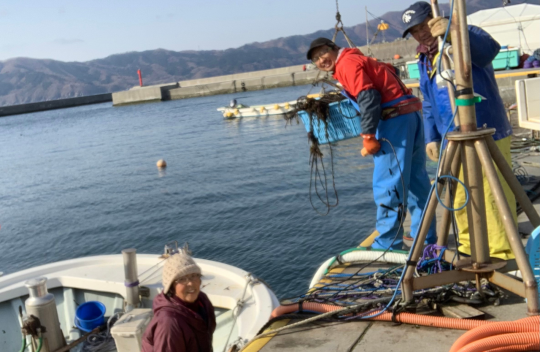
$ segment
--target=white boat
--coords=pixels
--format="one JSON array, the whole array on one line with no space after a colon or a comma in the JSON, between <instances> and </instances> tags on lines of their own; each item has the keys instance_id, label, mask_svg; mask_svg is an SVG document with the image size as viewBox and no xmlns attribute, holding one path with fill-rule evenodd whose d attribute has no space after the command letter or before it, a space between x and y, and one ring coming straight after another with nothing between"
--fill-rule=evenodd
<instances>
[{"instance_id":1,"label":"white boat","mask_svg":"<svg viewBox=\"0 0 540 352\"><path fill-rule=\"evenodd\" d=\"M74 325L76 307L87 301L99 301L106 306L105 323L113 314L127 312L132 308L146 308L147 315L151 313L152 302L155 296L162 291L161 277L162 267L167 255L149 254L139 254L126 265L126 253L115 255L105 255L73 259L40 266L0 277L0 350L8 352L13 351L21 351L22 334L21 327L26 314L25 302L29 296L29 290L25 284L30 280L45 276L47 290L33 288L33 295L48 291L54 295L55 303L62 335L67 345L86 334ZM227 350L234 344L240 347L247 341L257 334L258 330L267 322L273 309L280 304L270 288L245 271L229 265L213 261L194 258L195 262L201 267L203 273L201 289L206 293L216 310L217 327L213 339L213 347L216 352ZM129 301L133 298L133 285L127 285L130 270L138 284L136 288L136 299L140 298L140 302L133 307ZM107 342L112 344L112 352L119 346L114 331L116 324L111 330L114 340L110 337ZM130 337L140 340L143 330ZM29 345L32 339L29 335L26 341ZM126 351L131 349L119 348L118 351ZM23 320L19 312L22 307ZM33 351L29 347L24 351ZM126 269L130 264L132 269ZM131 254L135 257L134 249Z\"/></svg>"},{"instance_id":2,"label":"white boat","mask_svg":"<svg viewBox=\"0 0 540 352\"><path fill-rule=\"evenodd\" d=\"M245 106L240 104L233 108L229 107L221 107L216 110L221 112L224 118L231 119L243 117L263 117L273 115L282 115L294 110L296 106L297 100L278 104L257 105L253 106Z\"/></svg>"}]
</instances>

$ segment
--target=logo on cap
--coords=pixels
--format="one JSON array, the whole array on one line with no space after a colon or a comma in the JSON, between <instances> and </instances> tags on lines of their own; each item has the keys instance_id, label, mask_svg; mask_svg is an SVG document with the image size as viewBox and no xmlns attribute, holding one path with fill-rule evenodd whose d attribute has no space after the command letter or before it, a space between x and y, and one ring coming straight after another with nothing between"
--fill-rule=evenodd
<instances>
[{"instance_id":1,"label":"logo on cap","mask_svg":"<svg viewBox=\"0 0 540 352\"><path fill-rule=\"evenodd\" d=\"M413 17L411 16L417 12L413 10L409 10L405 12L402 17L402 21L405 23L409 23Z\"/></svg>"}]
</instances>

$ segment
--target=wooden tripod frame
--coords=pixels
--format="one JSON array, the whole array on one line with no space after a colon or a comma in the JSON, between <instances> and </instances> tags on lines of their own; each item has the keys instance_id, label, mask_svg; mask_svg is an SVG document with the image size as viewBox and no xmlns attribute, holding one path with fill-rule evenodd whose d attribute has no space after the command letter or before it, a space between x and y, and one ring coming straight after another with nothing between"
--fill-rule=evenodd
<instances>
[{"instance_id":1,"label":"wooden tripod frame","mask_svg":"<svg viewBox=\"0 0 540 352\"><path fill-rule=\"evenodd\" d=\"M457 176L463 165L464 183L469 192L469 201L466 207L468 218L471 249L471 257L457 262L454 270L422 277L413 277L416 267L416 261L422 254L424 242L437 207L437 199L435 191L430 195L424 219L420 227L412 252L411 261L407 262L402 288L404 301L411 304L414 300L413 291L468 280L475 280L479 293L483 296L482 288L480 283L483 278L520 296L527 298L527 315L539 315L538 289L531 266L528 261L516 226L493 162L495 163L534 227L540 226L540 218L493 139L494 129L477 129L472 80L472 71L465 6L465 0L455 0L451 31L455 68L457 96L464 104L459 104L458 109L460 131L449 133L447 137L448 143L438 176L451 174ZM513 252L517 259L508 261L490 257L483 184L482 167L486 176ZM452 214L449 210L445 209L438 235L438 245L446 247ZM502 273L520 269L523 282ZM443 203L449 208L453 205L448 186ZM446 249L444 259L452 263L454 253ZM444 186L444 181L436 184L437 192L442 193Z\"/></svg>"}]
</instances>

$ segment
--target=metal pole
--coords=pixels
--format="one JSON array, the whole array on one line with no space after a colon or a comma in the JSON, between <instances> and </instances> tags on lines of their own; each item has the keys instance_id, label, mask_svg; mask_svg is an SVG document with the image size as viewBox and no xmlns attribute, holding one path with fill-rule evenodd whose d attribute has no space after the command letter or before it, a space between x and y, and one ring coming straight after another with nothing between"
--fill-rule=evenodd
<instances>
[{"instance_id":1,"label":"metal pole","mask_svg":"<svg viewBox=\"0 0 540 352\"><path fill-rule=\"evenodd\" d=\"M365 8L366 24L366 44L368 47L369 49L369 35L368 24L368 20L367 5Z\"/></svg>"},{"instance_id":2,"label":"metal pole","mask_svg":"<svg viewBox=\"0 0 540 352\"><path fill-rule=\"evenodd\" d=\"M472 65L470 53L470 47L465 7L465 0L455 0L451 31L452 41L458 50L454 50L454 56L457 91L461 93L456 96L466 104L458 106L461 132L473 132L477 130L477 124L474 100L472 74ZM472 254L473 262L490 263L488 238L482 172L473 140L463 141L462 147L465 153L463 160L464 168L465 183L469 191L469 203L467 207L467 212L469 224L469 233L471 240L471 248L476 255Z\"/></svg>"},{"instance_id":3,"label":"metal pole","mask_svg":"<svg viewBox=\"0 0 540 352\"><path fill-rule=\"evenodd\" d=\"M483 183L483 179L480 162L474 146L474 141L471 140L462 142L463 160L464 182L469 192L469 200L466 207L469 227L469 232L471 248L471 255L473 262L486 263L490 263L489 249L489 245L487 227Z\"/></svg>"},{"instance_id":4,"label":"metal pole","mask_svg":"<svg viewBox=\"0 0 540 352\"><path fill-rule=\"evenodd\" d=\"M462 93L455 97L465 100L474 98L473 90L472 69L472 63L470 53L470 48L465 5L465 0L455 0L452 18L451 33L453 46L458 50L454 50L454 58L456 82L457 91ZM477 131L477 125L475 109L475 104L458 106L458 112L460 117L461 131L466 132Z\"/></svg>"},{"instance_id":5,"label":"metal pole","mask_svg":"<svg viewBox=\"0 0 540 352\"><path fill-rule=\"evenodd\" d=\"M538 314L538 293L537 284L532 269L527 260L527 256L525 252L509 206L505 195L501 185L489 151L484 139L475 141L475 146L483 166L492 192L509 241L516 258L516 261L521 272L525 289L525 294L527 301L528 314Z\"/></svg>"},{"instance_id":6,"label":"metal pole","mask_svg":"<svg viewBox=\"0 0 540 352\"><path fill-rule=\"evenodd\" d=\"M137 269L136 250L137 249L133 248L121 250L122 252L124 263L125 278L126 296L125 302L126 308L126 312L140 305L139 288L138 274Z\"/></svg>"},{"instance_id":7,"label":"metal pole","mask_svg":"<svg viewBox=\"0 0 540 352\"><path fill-rule=\"evenodd\" d=\"M414 299L413 292L413 277L416 267L415 263L420 257L424 248L424 242L435 214L438 203L436 197L435 190L433 190L429 199L425 215L418 232L414 247L410 249L412 253L410 258L414 263L408 263L405 270L406 270L402 286L404 302L410 302ZM444 159L440 169L439 175L443 175L448 174L458 146L457 142L449 141L446 156ZM442 182L436 185L436 186L441 193L443 186Z\"/></svg>"},{"instance_id":8,"label":"metal pole","mask_svg":"<svg viewBox=\"0 0 540 352\"><path fill-rule=\"evenodd\" d=\"M440 225L438 237L437 245L442 246L446 246L447 244L450 226L452 219L454 213L446 209L443 209L443 213ZM450 208L454 206L453 202L454 198L450 194L450 187L452 187L454 193L453 196L455 196L455 192L458 186L456 181L454 181L447 179L446 182L446 191L444 201L444 205ZM461 147L459 143L457 143L456 152L454 159L452 160L451 173L452 176L459 177L459 175L461 164L461 155L460 151Z\"/></svg>"},{"instance_id":9,"label":"metal pole","mask_svg":"<svg viewBox=\"0 0 540 352\"><path fill-rule=\"evenodd\" d=\"M449 59L442 49L444 48L443 38L440 35L438 38L438 44L440 57L442 61L442 66L444 71L451 70L451 67ZM450 81L446 81L447 88L450 102L451 103L452 113L455 111L455 97L454 88ZM431 0L432 14L434 18L440 16L440 13L438 4L438 0ZM455 127L459 126L459 115L457 115L455 121ZM440 71L439 74L443 74Z\"/></svg>"}]
</instances>

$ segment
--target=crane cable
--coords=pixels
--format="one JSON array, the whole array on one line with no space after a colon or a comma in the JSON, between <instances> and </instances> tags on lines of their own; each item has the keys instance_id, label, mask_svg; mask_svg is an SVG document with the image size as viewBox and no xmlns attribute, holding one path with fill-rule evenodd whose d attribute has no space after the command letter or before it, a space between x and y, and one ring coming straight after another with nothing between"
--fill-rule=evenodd
<instances>
[{"instance_id":1,"label":"crane cable","mask_svg":"<svg viewBox=\"0 0 540 352\"><path fill-rule=\"evenodd\" d=\"M356 47L351 40L347 35L344 29L344 27L339 10L338 0L336 0L336 17L335 15L336 20L335 31L332 40L335 43L338 32L342 32L347 42L351 48L356 48Z\"/></svg>"}]
</instances>

